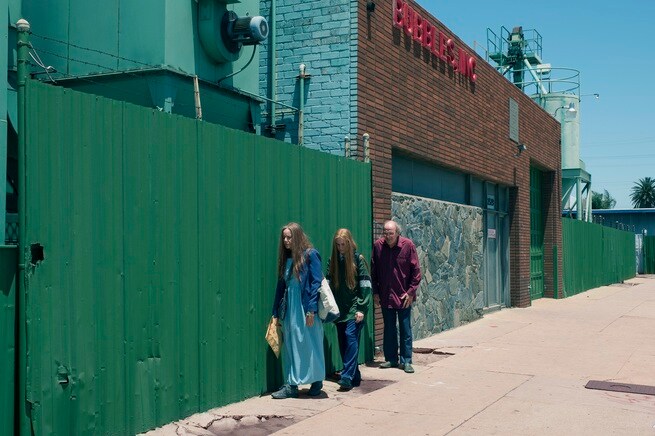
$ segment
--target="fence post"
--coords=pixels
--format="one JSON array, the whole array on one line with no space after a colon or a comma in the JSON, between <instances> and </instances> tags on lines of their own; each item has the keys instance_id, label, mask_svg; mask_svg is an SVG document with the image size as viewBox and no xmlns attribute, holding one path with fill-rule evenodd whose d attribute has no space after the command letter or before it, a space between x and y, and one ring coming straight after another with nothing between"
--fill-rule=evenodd
<instances>
[{"instance_id":1,"label":"fence post","mask_svg":"<svg viewBox=\"0 0 655 436\"><path fill-rule=\"evenodd\" d=\"M308 76L306 73L306 64L300 64L299 69L299 73L298 77L299 81L299 96L298 127L298 145L304 145L304 104L305 100L304 97L305 89L304 91L305 80Z\"/></svg>"}]
</instances>

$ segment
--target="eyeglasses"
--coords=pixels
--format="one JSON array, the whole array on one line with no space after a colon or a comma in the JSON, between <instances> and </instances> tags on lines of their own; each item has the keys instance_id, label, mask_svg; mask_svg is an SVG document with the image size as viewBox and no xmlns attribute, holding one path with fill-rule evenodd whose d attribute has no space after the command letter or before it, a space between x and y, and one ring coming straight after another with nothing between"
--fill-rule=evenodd
<instances>
[{"instance_id":1,"label":"eyeglasses","mask_svg":"<svg viewBox=\"0 0 655 436\"><path fill-rule=\"evenodd\" d=\"M388 235L392 235L396 233L396 231L394 230L385 230L384 229L383 234Z\"/></svg>"}]
</instances>

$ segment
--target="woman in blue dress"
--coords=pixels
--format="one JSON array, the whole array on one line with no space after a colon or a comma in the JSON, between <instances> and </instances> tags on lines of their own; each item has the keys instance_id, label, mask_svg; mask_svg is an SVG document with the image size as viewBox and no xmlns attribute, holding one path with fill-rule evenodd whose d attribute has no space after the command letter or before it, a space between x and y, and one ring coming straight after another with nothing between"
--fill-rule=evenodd
<instances>
[{"instance_id":1,"label":"woman in blue dress","mask_svg":"<svg viewBox=\"0 0 655 436\"><path fill-rule=\"evenodd\" d=\"M271 396L276 399L293 398L298 397L298 385L311 384L308 395L313 396L320 395L325 375L325 365L323 343L323 327L317 312L319 290L323 276L320 255L312 246L301 226L296 223L289 223L281 229L278 256L278 281L272 313L273 317L282 328L282 345L281 352L283 373L285 384Z\"/></svg>"}]
</instances>

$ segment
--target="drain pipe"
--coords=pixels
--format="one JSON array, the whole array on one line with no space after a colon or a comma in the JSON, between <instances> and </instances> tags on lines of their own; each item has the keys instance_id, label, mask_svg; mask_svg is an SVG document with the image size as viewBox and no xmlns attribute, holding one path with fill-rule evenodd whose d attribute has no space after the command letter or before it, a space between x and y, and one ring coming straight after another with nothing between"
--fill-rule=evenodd
<instances>
[{"instance_id":1,"label":"drain pipe","mask_svg":"<svg viewBox=\"0 0 655 436\"><path fill-rule=\"evenodd\" d=\"M351 154L351 145L349 136L345 136L344 141L344 146L345 156L346 158L350 158Z\"/></svg>"},{"instance_id":2,"label":"drain pipe","mask_svg":"<svg viewBox=\"0 0 655 436\"><path fill-rule=\"evenodd\" d=\"M269 56L270 70L270 130L272 135L275 136L276 130L275 118L276 108L276 97L277 74L276 67L276 0L271 0L269 28L270 28L270 52Z\"/></svg>"},{"instance_id":3,"label":"drain pipe","mask_svg":"<svg viewBox=\"0 0 655 436\"><path fill-rule=\"evenodd\" d=\"M305 80L311 76L306 73L306 64L300 64L299 69L299 75L297 78L299 81L299 100L298 123L298 145L303 145L304 139L304 109L305 97L304 99L305 91Z\"/></svg>"},{"instance_id":4,"label":"drain pipe","mask_svg":"<svg viewBox=\"0 0 655 436\"><path fill-rule=\"evenodd\" d=\"M18 219L19 223L18 236L18 253L16 303L17 327L16 368L18 372L18 387L16 396L18 400L15 415L19 421L17 428L23 427L22 418L28 417L26 401L26 370L28 366L26 320L26 265L27 251L26 228L26 173L25 169L26 163L25 156L26 140L26 93L25 89L29 74L29 66L28 62L30 25L25 19L21 19L16 22L17 34L17 77L18 157Z\"/></svg>"},{"instance_id":5,"label":"drain pipe","mask_svg":"<svg viewBox=\"0 0 655 436\"><path fill-rule=\"evenodd\" d=\"M25 150L25 110L25 88L29 73L28 59L29 49L29 39L30 25L26 20L20 19L16 24L18 32L17 53L17 77L18 81L17 92L18 126L18 204L19 236L18 244L19 250L19 269L24 271L25 265L25 251L26 247L25 230L26 197Z\"/></svg>"},{"instance_id":6,"label":"drain pipe","mask_svg":"<svg viewBox=\"0 0 655 436\"><path fill-rule=\"evenodd\" d=\"M364 133L363 136L364 157L364 162L369 163L370 161L370 136L368 133Z\"/></svg>"}]
</instances>

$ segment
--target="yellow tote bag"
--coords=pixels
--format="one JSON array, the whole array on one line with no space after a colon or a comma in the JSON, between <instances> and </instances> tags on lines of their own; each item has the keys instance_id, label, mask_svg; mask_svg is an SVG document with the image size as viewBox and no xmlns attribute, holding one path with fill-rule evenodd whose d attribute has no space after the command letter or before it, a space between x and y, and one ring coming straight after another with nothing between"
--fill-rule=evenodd
<instances>
[{"instance_id":1,"label":"yellow tote bag","mask_svg":"<svg viewBox=\"0 0 655 436\"><path fill-rule=\"evenodd\" d=\"M279 358L280 353L281 339L281 333L279 328L277 325L277 321L273 318L270 319L265 337L267 341L275 355Z\"/></svg>"}]
</instances>

